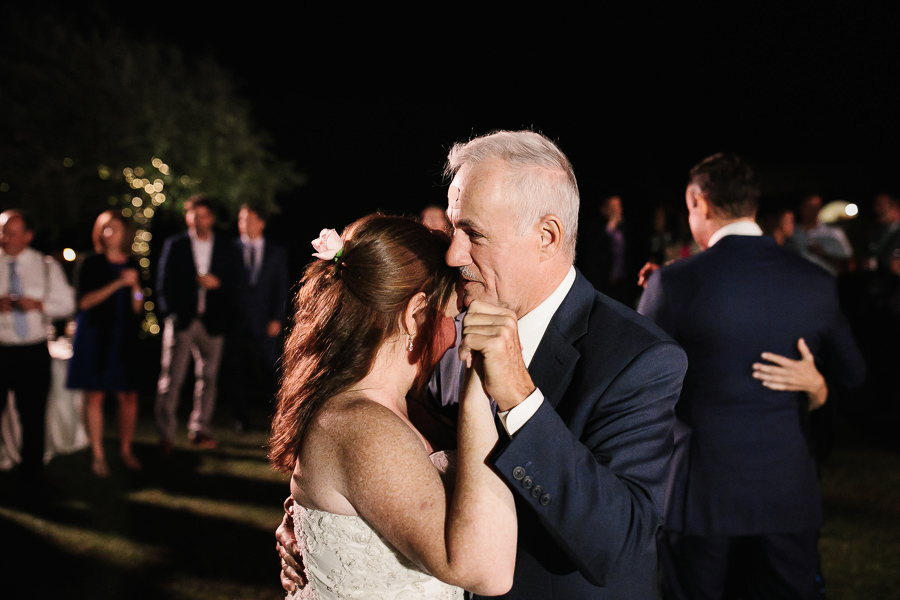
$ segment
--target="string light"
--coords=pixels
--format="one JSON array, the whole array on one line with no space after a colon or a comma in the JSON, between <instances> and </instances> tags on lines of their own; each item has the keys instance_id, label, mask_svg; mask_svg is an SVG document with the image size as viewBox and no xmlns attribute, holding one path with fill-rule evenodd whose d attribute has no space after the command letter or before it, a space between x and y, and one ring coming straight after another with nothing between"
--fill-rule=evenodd
<instances>
[{"instance_id":1,"label":"string light","mask_svg":"<svg viewBox=\"0 0 900 600\"><path fill-rule=\"evenodd\" d=\"M153 237L151 232L152 220L156 213L156 209L164 204L168 199L166 192L166 179L171 177L171 167L160 157L153 156L150 161L150 167L137 166L127 167L122 170L122 176L132 192L117 199L111 199L111 203L123 205L122 212L125 217L132 219L137 227L131 250L138 258L143 285L144 307L144 318L141 328L144 335L157 336L161 330L155 310L156 304L152 297L153 291L150 285L151 276L150 243ZM111 177L111 170L105 166L99 166L97 172L102 180ZM182 175L176 182L182 186L189 187L195 182L187 175ZM160 175L154 178L150 172L152 167Z\"/></svg>"}]
</instances>

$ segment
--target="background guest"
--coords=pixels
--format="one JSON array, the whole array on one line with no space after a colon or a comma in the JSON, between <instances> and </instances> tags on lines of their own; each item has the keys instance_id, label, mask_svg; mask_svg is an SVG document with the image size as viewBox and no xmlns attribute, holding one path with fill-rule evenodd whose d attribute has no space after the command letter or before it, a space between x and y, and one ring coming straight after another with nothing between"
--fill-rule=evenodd
<instances>
[{"instance_id":1,"label":"background guest","mask_svg":"<svg viewBox=\"0 0 900 600\"><path fill-rule=\"evenodd\" d=\"M109 469L103 446L103 401L107 392L114 392L118 401L118 424L121 459L128 470L139 470L142 466L131 450L138 414L137 374L135 359L143 300L137 262L131 252L135 231L132 221L118 212L110 210L100 214L94 224L92 237L95 253L88 256L80 263L75 277L78 312L71 360L66 384L68 388L85 390L85 415L92 453L92 472L98 477L109 477Z\"/></svg>"},{"instance_id":2,"label":"background guest","mask_svg":"<svg viewBox=\"0 0 900 600\"><path fill-rule=\"evenodd\" d=\"M799 356L802 367L818 357L824 373L842 386L858 386L865 378L865 365L840 308L835 277L781 248L763 233L755 221L760 193L752 168L737 156L718 154L693 167L685 194L692 232L703 253L665 266L651 275L637 311L652 319L684 347L690 366L676 410L678 422L675 453L667 496L664 533L660 540L663 599L723 598L728 584L739 586L739 597L766 598L785 597L811 599L819 596L818 531L823 521L816 463L803 430L809 410L823 403L828 390L823 380L787 388L758 384L748 373L755 362L757 372L766 370L759 358L778 363L778 358Z\"/></svg>"},{"instance_id":3,"label":"background guest","mask_svg":"<svg viewBox=\"0 0 900 600\"><path fill-rule=\"evenodd\" d=\"M900 275L900 199L890 194L883 193L875 196L873 203L873 211L876 217L877 228L870 242L869 249L871 258L869 266L871 270L877 270L896 275Z\"/></svg>"},{"instance_id":4,"label":"background guest","mask_svg":"<svg viewBox=\"0 0 900 600\"><path fill-rule=\"evenodd\" d=\"M450 223L446 213L446 208L435 205L428 205L420 213L420 222L430 229L446 232L450 231Z\"/></svg>"},{"instance_id":5,"label":"background guest","mask_svg":"<svg viewBox=\"0 0 900 600\"><path fill-rule=\"evenodd\" d=\"M668 210L664 205L657 205L653 211L650 226L650 230L647 240L647 244L646 261L660 265L665 264L669 259L669 250L674 243L675 239L672 226L671 225L672 219Z\"/></svg>"},{"instance_id":6,"label":"background guest","mask_svg":"<svg viewBox=\"0 0 900 600\"><path fill-rule=\"evenodd\" d=\"M583 226L585 233L579 240L576 264L596 289L630 307L634 306L638 289L635 284L633 275L635 271L633 239L630 231L626 228L622 198L614 194L605 198L598 206L598 215L587 215Z\"/></svg>"},{"instance_id":7,"label":"background guest","mask_svg":"<svg viewBox=\"0 0 900 600\"><path fill-rule=\"evenodd\" d=\"M264 236L268 216L261 209L243 204L238 213L239 239L234 243L242 259L237 291L237 321L226 339L226 374L232 399L236 430L242 432L250 426L250 414L254 408L269 406L274 397L276 365L280 352L281 334L288 305L289 278L286 252L284 248Z\"/></svg>"},{"instance_id":8,"label":"background guest","mask_svg":"<svg viewBox=\"0 0 900 600\"><path fill-rule=\"evenodd\" d=\"M222 355L226 327L233 308L240 260L232 241L214 232L215 215L213 201L196 195L185 203L185 221L189 230L166 240L160 254L156 292L164 322L162 355L155 410L161 453L168 456L173 446L177 425L176 411L181 389L193 354L196 376L193 398L193 406L188 425L188 439L202 448L213 448L218 445L211 435L210 428L216 405L218 371Z\"/></svg>"},{"instance_id":9,"label":"background guest","mask_svg":"<svg viewBox=\"0 0 900 600\"><path fill-rule=\"evenodd\" d=\"M779 246L783 246L791 240L794 234L795 228L795 216L793 211L788 208L779 208L759 214L758 222L764 234L771 236Z\"/></svg>"},{"instance_id":10,"label":"background guest","mask_svg":"<svg viewBox=\"0 0 900 600\"><path fill-rule=\"evenodd\" d=\"M822 197L817 194L811 194L802 198L799 204L797 214L797 223L789 243L798 252L806 258L822 267L832 274L837 275L847 272L850 267L850 262L853 257L853 248L843 230L839 228L820 221L819 213L823 205Z\"/></svg>"},{"instance_id":11,"label":"background guest","mask_svg":"<svg viewBox=\"0 0 900 600\"><path fill-rule=\"evenodd\" d=\"M55 261L30 247L34 234L34 228L29 216L23 211L12 209L0 213L0 398L4 407L9 390L14 392L22 429L22 460L20 472L28 483L39 482L42 476L45 445L46 410L51 378L51 358L47 347L48 325L51 320L67 317L75 310L74 294L60 265Z\"/></svg>"}]
</instances>

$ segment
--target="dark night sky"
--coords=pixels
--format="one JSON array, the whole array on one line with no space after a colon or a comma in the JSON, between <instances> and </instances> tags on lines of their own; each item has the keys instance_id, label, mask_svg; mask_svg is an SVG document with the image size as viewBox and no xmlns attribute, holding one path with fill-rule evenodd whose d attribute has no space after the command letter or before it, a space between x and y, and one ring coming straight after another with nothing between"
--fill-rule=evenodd
<instances>
[{"instance_id":1,"label":"dark night sky","mask_svg":"<svg viewBox=\"0 0 900 600\"><path fill-rule=\"evenodd\" d=\"M193 38L194 49L208 49L239 76L260 125L273 134L280 156L295 158L310 173L310 189L330 198L366 205L388 193L413 206L441 199L439 171L448 145L455 141L498 128L535 128L556 139L573 161L585 201L613 190L642 203L680 197L687 168L717 150L735 150L758 164L770 194L793 194L814 186L827 195L865 200L877 187L895 184L899 124L895 86L900 55L895 11L830 10L809 2L802 8L769 13L731 8L718 13L604 13L590 18L578 12L508 16L502 27L432 10L409 16L415 23L400 23L406 15L346 15L352 22L299 9L280 14L264 10L222 20L221 25Z\"/></svg>"},{"instance_id":2,"label":"dark night sky","mask_svg":"<svg viewBox=\"0 0 900 600\"><path fill-rule=\"evenodd\" d=\"M573 161L585 204L613 191L621 194L633 214L657 201L680 206L687 169L703 157L719 150L738 151L757 165L769 198L790 199L815 188L825 196L867 202L878 188L897 188L898 132L896 85L899 53L897 9L830 9L812 1L767 12L753 5L711 9L601 8L600 14L556 8L533 12L522 9L488 17L483 7L465 12L455 5L365 14L349 8L325 9L258 2L241 6L241 10L193 8L190 2L161 1L135 9L108 2L113 19L135 35L171 39L190 54L211 54L235 75L259 125L273 136L277 155L293 161L309 176L307 185L281 199L288 217L310 216L307 229L343 225L357 215L379 208L414 211L428 203L444 201L440 172L449 144L499 128L534 128L556 140Z\"/></svg>"}]
</instances>

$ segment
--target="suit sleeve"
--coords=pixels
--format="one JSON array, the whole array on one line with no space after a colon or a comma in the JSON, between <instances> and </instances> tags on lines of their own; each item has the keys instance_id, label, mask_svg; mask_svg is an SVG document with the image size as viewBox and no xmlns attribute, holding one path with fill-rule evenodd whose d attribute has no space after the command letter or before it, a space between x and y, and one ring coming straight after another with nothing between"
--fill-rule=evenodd
<instances>
[{"instance_id":1,"label":"suit sleeve","mask_svg":"<svg viewBox=\"0 0 900 600\"><path fill-rule=\"evenodd\" d=\"M836 283L833 283L832 295L835 299L830 327L824 336L820 356L816 357L820 369L828 380L846 388L854 388L860 386L865 381L867 369L865 361L853 335L851 326L841 310L838 298Z\"/></svg>"},{"instance_id":2,"label":"suit sleeve","mask_svg":"<svg viewBox=\"0 0 900 600\"><path fill-rule=\"evenodd\" d=\"M170 315L174 312L169 295L172 285L169 263L172 247L171 240L166 240L161 251L157 270L156 285L155 293L160 312L163 317Z\"/></svg>"},{"instance_id":3,"label":"suit sleeve","mask_svg":"<svg viewBox=\"0 0 900 600\"><path fill-rule=\"evenodd\" d=\"M617 568L627 572L630 565L638 564L655 545L656 532L660 525L666 476L673 445L674 405L679 395L687 363L683 350L674 342L666 341L651 345L637 355L606 384L582 387L580 398L563 398L564 403L582 404L592 407L582 434L577 438L554 408L545 401L534 415L505 446L499 446L492 459L496 470L519 498L535 512L544 529L584 576L595 585L605 586L618 578ZM585 365L584 369L593 369L597 365Z\"/></svg>"},{"instance_id":4,"label":"suit sleeve","mask_svg":"<svg viewBox=\"0 0 900 600\"><path fill-rule=\"evenodd\" d=\"M666 301L666 294L662 279L662 270L658 270L651 275L643 292L637 308L638 313L645 316L658 325L670 335L674 335L676 325L667 308L671 306L671 302Z\"/></svg>"}]
</instances>

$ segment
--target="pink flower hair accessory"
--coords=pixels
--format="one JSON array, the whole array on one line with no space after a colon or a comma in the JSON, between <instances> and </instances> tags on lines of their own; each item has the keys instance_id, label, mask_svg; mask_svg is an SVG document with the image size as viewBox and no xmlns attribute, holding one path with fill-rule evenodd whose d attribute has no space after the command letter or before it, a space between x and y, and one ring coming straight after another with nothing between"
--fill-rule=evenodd
<instances>
[{"instance_id":1,"label":"pink flower hair accessory","mask_svg":"<svg viewBox=\"0 0 900 600\"><path fill-rule=\"evenodd\" d=\"M343 242L339 234L333 229L322 229L319 237L311 242L316 252L312 255L322 260L338 262L343 252Z\"/></svg>"}]
</instances>

